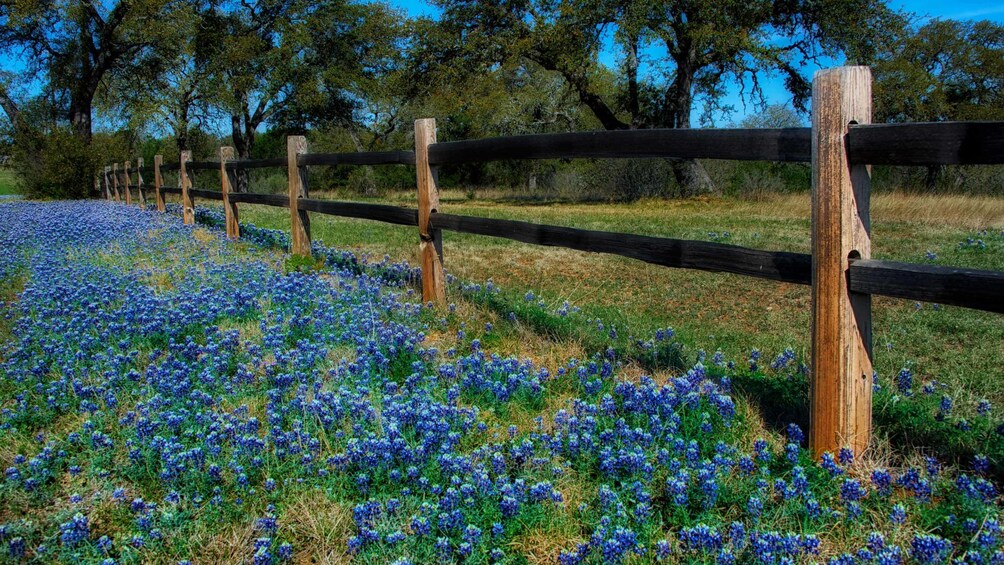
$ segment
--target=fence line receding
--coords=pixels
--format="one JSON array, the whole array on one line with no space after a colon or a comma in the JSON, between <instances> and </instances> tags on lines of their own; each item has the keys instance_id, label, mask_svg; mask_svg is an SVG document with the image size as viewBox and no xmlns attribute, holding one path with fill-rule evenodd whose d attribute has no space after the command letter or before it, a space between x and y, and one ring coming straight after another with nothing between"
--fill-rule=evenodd
<instances>
[{"instance_id":1,"label":"fence line receding","mask_svg":"<svg viewBox=\"0 0 1004 565\"><path fill-rule=\"evenodd\" d=\"M871 438L871 295L876 295L949 304L1004 314L1004 272L875 260L870 258L870 165L1004 164L1004 122L957 122L871 125L871 77L868 67L842 67L818 72L813 81L812 128L777 129L662 129L543 134L438 143L434 119L416 120L414 150L327 154L309 153L305 137L290 136L285 159L234 160L231 148L221 148L220 161L194 162L184 152L178 162L165 164L159 154L149 169L139 162L137 188L143 201L142 173L153 174L156 207L163 212L165 194L180 194L185 224L194 223L194 198L223 201L229 237L238 237L238 203L289 208L294 254L310 254L310 212L418 227L424 299L441 305L446 301L442 235L443 230L511 239L526 243L618 255L663 266L729 273L812 287L810 446L817 454L849 446L858 452L866 448ZM637 158L641 157L811 162L812 169L812 254L760 250L725 244L600 231L444 213L439 210L437 168L442 165L499 160L570 158ZM306 182L307 166L364 166L401 165L416 167L417 208L311 199ZM238 169L286 168L288 194L233 193L232 173ZM105 167L96 182L107 199L120 200L118 163ZM194 189L188 172L196 170L219 170L221 190ZM178 186L163 186L162 173L178 170ZM124 198L130 200L129 164L125 166Z\"/></svg>"}]
</instances>

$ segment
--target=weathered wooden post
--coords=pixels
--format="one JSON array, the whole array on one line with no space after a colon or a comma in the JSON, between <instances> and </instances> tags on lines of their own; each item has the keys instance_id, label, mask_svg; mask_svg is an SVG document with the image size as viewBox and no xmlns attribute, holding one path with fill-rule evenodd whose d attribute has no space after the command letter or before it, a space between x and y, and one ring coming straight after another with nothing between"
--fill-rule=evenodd
<instances>
[{"instance_id":1,"label":"weathered wooden post","mask_svg":"<svg viewBox=\"0 0 1004 565\"><path fill-rule=\"evenodd\" d=\"M186 225L194 225L194 204L190 192L192 183L187 172L187 163L191 161L191 150L185 150L180 153L179 174L179 183L182 193L183 223Z\"/></svg>"},{"instance_id":2,"label":"weathered wooden post","mask_svg":"<svg viewBox=\"0 0 1004 565\"><path fill-rule=\"evenodd\" d=\"M432 118L415 120L415 141L418 199L418 224L420 240L420 252L422 264L422 278L423 300L427 302L431 301L439 305L445 304L445 278L442 261L442 231L429 225L431 214L437 211L439 202L438 185L438 171L429 164L429 146L436 143L436 121Z\"/></svg>"},{"instance_id":3,"label":"weathered wooden post","mask_svg":"<svg viewBox=\"0 0 1004 565\"><path fill-rule=\"evenodd\" d=\"M155 198L157 210L162 213L165 212L166 206L163 194L161 190L163 183L161 172L161 167L163 163L163 156L158 154L154 156L154 178Z\"/></svg>"},{"instance_id":4,"label":"weathered wooden post","mask_svg":"<svg viewBox=\"0 0 1004 565\"><path fill-rule=\"evenodd\" d=\"M125 161L123 169L123 181L125 193L125 200L127 205L131 205L131 182L130 167L131 163L129 161Z\"/></svg>"},{"instance_id":5,"label":"weathered wooden post","mask_svg":"<svg viewBox=\"0 0 1004 565\"><path fill-rule=\"evenodd\" d=\"M848 282L849 261L853 258L870 259L870 166L849 163L845 143L850 124L871 123L871 76L868 67L849 66L818 71L813 78L812 111L812 361L810 404L810 448L817 454L850 446L858 455L869 446L871 432L872 370L871 355L871 296L850 292Z\"/></svg>"},{"instance_id":6,"label":"weathered wooden post","mask_svg":"<svg viewBox=\"0 0 1004 565\"><path fill-rule=\"evenodd\" d=\"M233 185L227 167L228 161L233 160L235 155L235 149L232 147L221 147L219 152L220 162L220 168L221 188L224 208L226 233L229 238L235 239L239 238L239 220L237 206L236 202L232 202L230 198Z\"/></svg>"},{"instance_id":7,"label":"weathered wooden post","mask_svg":"<svg viewBox=\"0 0 1004 565\"><path fill-rule=\"evenodd\" d=\"M311 252L310 227L310 219L307 211L299 209L298 198L307 198L308 192L306 168L299 166L298 159L299 155L307 153L308 148L307 141L304 136L287 136L288 189L289 207L291 219L291 233L292 247L291 252L296 255L310 256Z\"/></svg>"},{"instance_id":8,"label":"weathered wooden post","mask_svg":"<svg viewBox=\"0 0 1004 565\"><path fill-rule=\"evenodd\" d=\"M120 195L118 187L118 163L113 163L112 168L112 184L116 202L120 201Z\"/></svg>"},{"instance_id":9,"label":"weathered wooden post","mask_svg":"<svg viewBox=\"0 0 1004 565\"><path fill-rule=\"evenodd\" d=\"M112 200L112 193L111 188L109 182L108 175L109 167L105 165L102 170L101 180L102 182L105 198L110 201Z\"/></svg>"},{"instance_id":10,"label":"weathered wooden post","mask_svg":"<svg viewBox=\"0 0 1004 565\"><path fill-rule=\"evenodd\" d=\"M142 209L146 208L144 189L144 182L142 173L142 169L144 165L144 159L140 156L137 160L137 191L139 204Z\"/></svg>"}]
</instances>

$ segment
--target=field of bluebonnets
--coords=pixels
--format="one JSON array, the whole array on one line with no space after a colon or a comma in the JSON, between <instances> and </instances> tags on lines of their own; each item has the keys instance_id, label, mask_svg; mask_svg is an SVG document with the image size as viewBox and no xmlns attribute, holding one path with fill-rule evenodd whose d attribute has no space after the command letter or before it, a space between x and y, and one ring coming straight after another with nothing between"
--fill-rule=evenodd
<instances>
[{"instance_id":1,"label":"field of bluebonnets","mask_svg":"<svg viewBox=\"0 0 1004 565\"><path fill-rule=\"evenodd\" d=\"M952 463L890 455L856 466L847 451L812 459L797 424L776 433L756 425L747 405L733 400L731 383L741 376L766 374L775 379L805 378L792 352L735 362L703 355L674 371L657 369L661 360L678 367L682 354L669 329L632 343L633 356L651 360L652 376L625 371L621 346L549 366L494 354L482 345L496 328L459 322L454 311L424 306L412 288L416 274L408 265L369 261L346 252L315 247L316 261L293 261L283 251L286 235L245 225L241 242L228 242L215 228L183 226L179 218L105 202L4 202L0 204L0 438L0 562L190 563L236 562L487 563L1004 563L999 490L988 474L992 456ZM932 422L997 434L989 446L1003 442L999 411L985 402L963 419L907 370L876 387L901 404L928 402ZM490 296L497 288L453 281L458 291ZM559 316L574 316L575 305L563 305ZM615 329L600 328L614 344Z\"/></svg>"}]
</instances>

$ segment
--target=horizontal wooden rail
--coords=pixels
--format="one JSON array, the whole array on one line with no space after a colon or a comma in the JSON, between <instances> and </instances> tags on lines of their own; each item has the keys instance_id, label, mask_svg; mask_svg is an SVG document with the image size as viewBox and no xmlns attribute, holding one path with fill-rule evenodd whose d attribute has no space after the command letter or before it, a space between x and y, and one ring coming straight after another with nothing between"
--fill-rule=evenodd
<instances>
[{"instance_id":1,"label":"horizontal wooden rail","mask_svg":"<svg viewBox=\"0 0 1004 565\"><path fill-rule=\"evenodd\" d=\"M584 251L614 254L664 266L739 274L765 279L806 285L810 284L811 257L807 254L765 251L718 243L654 237L622 233L594 231L575 228L537 224L518 221L433 213L431 219L433 228L474 234L498 237L539 245L564 247Z\"/></svg>"},{"instance_id":2,"label":"horizontal wooden rail","mask_svg":"<svg viewBox=\"0 0 1004 565\"><path fill-rule=\"evenodd\" d=\"M432 226L436 229L509 239L526 243L618 255L662 266L738 274L764 279L806 285L811 284L811 256L807 254L759 250L724 244L591 230L518 221L433 213ZM1004 272L1000 272L874 260L851 261L848 275L851 290L860 293L952 305L1004 314ZM333 216L357 218L408 226L417 226L417 209L377 204L307 199L299 199L299 209ZM288 196L279 194L231 193L231 202L288 207ZM222 200L222 194L215 191L190 189L192 197ZM160 187L163 193L181 194L179 187Z\"/></svg>"},{"instance_id":3,"label":"horizontal wooden rail","mask_svg":"<svg viewBox=\"0 0 1004 565\"><path fill-rule=\"evenodd\" d=\"M337 216L374 220L399 225L418 226L417 210L409 208L386 205L312 199L308 198L301 198L297 200L299 209Z\"/></svg>"},{"instance_id":4,"label":"horizontal wooden rail","mask_svg":"<svg viewBox=\"0 0 1004 565\"><path fill-rule=\"evenodd\" d=\"M321 153L308 153L298 156L298 166L308 166L325 165L329 166L346 165L415 165L415 151L384 151L382 152L368 152L334 153L327 154Z\"/></svg>"},{"instance_id":5,"label":"horizontal wooden rail","mask_svg":"<svg viewBox=\"0 0 1004 565\"><path fill-rule=\"evenodd\" d=\"M937 123L922 123L859 125L852 126L847 136L848 156L853 163L880 165L942 165L965 164L1004 164L1004 122L941 122Z\"/></svg>"},{"instance_id":6,"label":"horizontal wooden rail","mask_svg":"<svg viewBox=\"0 0 1004 565\"><path fill-rule=\"evenodd\" d=\"M268 158L270 159L240 160L228 161L226 165L227 169L241 169L264 168L287 168L287 158Z\"/></svg>"},{"instance_id":7,"label":"horizontal wooden rail","mask_svg":"<svg viewBox=\"0 0 1004 565\"><path fill-rule=\"evenodd\" d=\"M785 129L647 129L528 135L431 144L429 148L429 164L436 165L516 159L589 158L664 158L753 160L807 162L811 161L811 134L809 128L789 128Z\"/></svg>"},{"instance_id":8,"label":"horizontal wooden rail","mask_svg":"<svg viewBox=\"0 0 1004 565\"><path fill-rule=\"evenodd\" d=\"M258 204L279 207L288 207L289 203L288 196L283 194L246 193L231 192L229 197L231 202L238 203Z\"/></svg>"},{"instance_id":9,"label":"horizontal wooden rail","mask_svg":"<svg viewBox=\"0 0 1004 565\"><path fill-rule=\"evenodd\" d=\"M867 67L845 67L818 71L813 79L812 128L760 129L651 129L544 134L437 143L435 119L416 119L414 151L398 151L310 154L304 136L288 136L286 158L232 160L233 150L220 148L220 162L191 162L190 152L182 151L177 162L165 165L160 155L154 157L154 190L160 211L164 211L163 194L181 194L184 223L194 223L194 198L223 200L229 237L238 237L237 202L283 207L290 211L292 253L310 254L310 212L418 227L423 301L446 304L442 246L442 230L504 238L526 243L617 255L662 266L736 274L812 287L810 419L809 446L816 455L848 446L858 454L871 444L872 295L933 302L1004 313L1004 272L997 272L871 260L868 165L943 165L1004 164L1004 122L968 122L871 125L871 75ZM812 163L812 254L759 250L713 242L693 241L439 213L438 166L504 160L573 158L722 159ZM418 208L310 199L306 166L414 165ZM233 170L268 167L286 170L288 194L233 193L230 187ZM216 170L220 175L220 191L193 190L189 170ZM119 163L103 169L106 196L119 200ZM178 187L163 187L161 172L178 171ZM122 170L127 204L132 183L128 161Z\"/></svg>"},{"instance_id":10,"label":"horizontal wooden rail","mask_svg":"<svg viewBox=\"0 0 1004 565\"><path fill-rule=\"evenodd\" d=\"M195 161L186 163L186 168L189 170L207 170L218 171L220 167L220 162L207 161L193 162Z\"/></svg>"},{"instance_id":11,"label":"horizontal wooden rail","mask_svg":"<svg viewBox=\"0 0 1004 565\"><path fill-rule=\"evenodd\" d=\"M1004 272L1000 272L874 260L852 260L849 270L850 289L855 292L947 304L1000 313L1004 313Z\"/></svg>"},{"instance_id":12,"label":"horizontal wooden rail","mask_svg":"<svg viewBox=\"0 0 1004 565\"><path fill-rule=\"evenodd\" d=\"M193 197L195 197L213 200L218 200L222 201L223 197L222 192L213 190L209 190L201 189L189 188L189 194ZM216 166L219 166L218 162Z\"/></svg>"},{"instance_id":13,"label":"horizontal wooden rail","mask_svg":"<svg viewBox=\"0 0 1004 565\"><path fill-rule=\"evenodd\" d=\"M209 190L190 188L189 193L191 197L195 197L213 200L222 200L222 192ZM179 187L171 187L163 186L159 189L162 193L173 194L182 194L182 189Z\"/></svg>"}]
</instances>

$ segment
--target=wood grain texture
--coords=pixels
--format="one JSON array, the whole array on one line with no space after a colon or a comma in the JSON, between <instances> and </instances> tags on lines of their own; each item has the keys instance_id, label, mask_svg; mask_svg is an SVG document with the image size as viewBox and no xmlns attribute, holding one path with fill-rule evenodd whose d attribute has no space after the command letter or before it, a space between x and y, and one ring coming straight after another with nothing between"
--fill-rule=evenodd
<instances>
[{"instance_id":1,"label":"wood grain texture","mask_svg":"<svg viewBox=\"0 0 1004 565\"><path fill-rule=\"evenodd\" d=\"M399 225L414 226L418 225L416 209L387 205L311 199L300 199L298 204L301 209L328 215L372 220Z\"/></svg>"},{"instance_id":2,"label":"wood grain texture","mask_svg":"<svg viewBox=\"0 0 1004 565\"><path fill-rule=\"evenodd\" d=\"M118 172L118 163L113 163L112 168L112 184L114 195L114 199L116 202L121 201L119 189Z\"/></svg>"},{"instance_id":3,"label":"wood grain texture","mask_svg":"<svg viewBox=\"0 0 1004 565\"><path fill-rule=\"evenodd\" d=\"M111 170L111 166L105 166L103 169L103 175L102 175L105 193L108 200L114 200L114 196L109 178L109 174Z\"/></svg>"},{"instance_id":4,"label":"wood grain texture","mask_svg":"<svg viewBox=\"0 0 1004 565\"><path fill-rule=\"evenodd\" d=\"M158 154L154 156L154 185L156 206L158 211L162 213L165 212L166 206L162 190L163 184L162 170L163 162L163 156Z\"/></svg>"},{"instance_id":5,"label":"wood grain texture","mask_svg":"<svg viewBox=\"0 0 1004 565\"><path fill-rule=\"evenodd\" d=\"M146 209L146 201L144 192L145 188L144 185L143 170L144 158L139 157L136 164L137 184L137 191L139 204L142 209Z\"/></svg>"},{"instance_id":6,"label":"wood grain texture","mask_svg":"<svg viewBox=\"0 0 1004 565\"><path fill-rule=\"evenodd\" d=\"M181 195L182 191L181 187L165 186L161 188L162 193L167 194L174 194Z\"/></svg>"},{"instance_id":7,"label":"wood grain texture","mask_svg":"<svg viewBox=\"0 0 1004 565\"><path fill-rule=\"evenodd\" d=\"M783 282L806 285L810 284L811 257L807 254L758 250L720 243L684 240L611 232L594 231L568 227L535 224L526 222L434 213L431 218L431 225L438 229L505 238L538 245L563 247L583 251L618 255L662 266L730 273Z\"/></svg>"},{"instance_id":8,"label":"wood grain texture","mask_svg":"<svg viewBox=\"0 0 1004 565\"><path fill-rule=\"evenodd\" d=\"M810 448L818 455L824 452L836 453L842 447L851 447L858 455L868 447L871 434L872 365L871 360L871 299L869 295L851 292L846 277L850 257L870 259L870 230L869 209L870 171L866 165L853 165L848 161L845 141L850 123L868 124L871 120L871 76L868 67L840 67L817 72L813 80L812 236L812 365L810 403Z\"/></svg>"},{"instance_id":9,"label":"wood grain texture","mask_svg":"<svg viewBox=\"0 0 1004 565\"><path fill-rule=\"evenodd\" d=\"M515 159L590 158L658 158L758 160L797 162L809 162L811 158L811 131L807 128L790 128L786 129L645 129L514 136L434 144L429 151L431 165Z\"/></svg>"},{"instance_id":10,"label":"wood grain texture","mask_svg":"<svg viewBox=\"0 0 1004 565\"><path fill-rule=\"evenodd\" d=\"M437 141L436 124L435 119L420 119L415 121L416 172L418 196L418 225L422 271L423 300L441 305L446 304L445 283L445 276L442 259L442 238L441 231L430 226L430 216L438 211L439 202L438 179L438 172L430 163L430 149Z\"/></svg>"},{"instance_id":11,"label":"wood grain texture","mask_svg":"<svg viewBox=\"0 0 1004 565\"><path fill-rule=\"evenodd\" d=\"M131 188L132 183L131 179L130 170L131 163L127 160L123 165L123 188L125 196L125 201L126 205L131 205Z\"/></svg>"},{"instance_id":12,"label":"wood grain texture","mask_svg":"<svg viewBox=\"0 0 1004 565\"><path fill-rule=\"evenodd\" d=\"M323 154L325 153L309 153L301 155L298 162L299 166L310 166L323 165L327 166L350 165L414 165L416 161L415 152L411 151L386 151L382 152L360 152Z\"/></svg>"},{"instance_id":13,"label":"wood grain texture","mask_svg":"<svg viewBox=\"0 0 1004 565\"><path fill-rule=\"evenodd\" d=\"M181 189L183 216L183 223L186 225L194 225L194 202L191 195L192 183L191 179L187 171L187 165L191 160L191 150L186 150L181 152L179 159L179 185Z\"/></svg>"},{"instance_id":14,"label":"wood grain texture","mask_svg":"<svg viewBox=\"0 0 1004 565\"><path fill-rule=\"evenodd\" d=\"M947 304L1004 314L1004 272L871 260L855 260L850 263L849 277L851 290L858 293L875 294L914 300Z\"/></svg>"},{"instance_id":15,"label":"wood grain texture","mask_svg":"<svg viewBox=\"0 0 1004 565\"><path fill-rule=\"evenodd\" d=\"M220 176L221 190L224 210L225 222L225 230L228 238L235 239L239 239L239 219L237 203L231 200L232 185L230 174L227 170L227 165L228 161L232 160L235 154L235 148L223 146L219 150L219 159L218 168Z\"/></svg>"},{"instance_id":16,"label":"wood grain texture","mask_svg":"<svg viewBox=\"0 0 1004 565\"><path fill-rule=\"evenodd\" d=\"M1004 164L1004 122L954 122L853 125L847 135L848 152L852 162L864 164L904 165L997 164Z\"/></svg>"},{"instance_id":17,"label":"wood grain texture","mask_svg":"<svg viewBox=\"0 0 1004 565\"><path fill-rule=\"evenodd\" d=\"M298 161L300 154L306 153L308 149L306 137L301 136L287 136L287 160L288 194L291 223L291 252L296 255L309 256L311 252L310 231L310 221L308 211L299 209L298 199L308 197L308 191L305 170L298 166Z\"/></svg>"}]
</instances>

